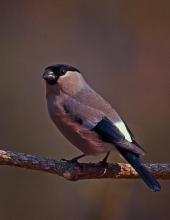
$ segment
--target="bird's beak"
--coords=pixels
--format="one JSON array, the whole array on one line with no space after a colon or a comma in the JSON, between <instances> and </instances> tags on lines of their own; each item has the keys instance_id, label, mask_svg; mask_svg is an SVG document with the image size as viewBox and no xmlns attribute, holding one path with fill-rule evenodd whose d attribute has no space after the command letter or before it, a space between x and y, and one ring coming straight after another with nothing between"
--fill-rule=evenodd
<instances>
[{"instance_id":1,"label":"bird's beak","mask_svg":"<svg viewBox=\"0 0 170 220\"><path fill-rule=\"evenodd\" d=\"M53 72L49 70L45 70L42 76L44 80L45 80L49 83L47 84L53 85L57 82L57 78Z\"/></svg>"}]
</instances>

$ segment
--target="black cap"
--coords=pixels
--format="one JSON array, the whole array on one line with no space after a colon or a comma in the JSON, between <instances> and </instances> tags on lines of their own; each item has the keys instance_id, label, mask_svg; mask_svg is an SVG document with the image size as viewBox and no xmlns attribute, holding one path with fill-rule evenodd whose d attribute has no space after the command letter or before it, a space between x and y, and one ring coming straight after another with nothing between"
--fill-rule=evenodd
<instances>
[{"instance_id":1,"label":"black cap","mask_svg":"<svg viewBox=\"0 0 170 220\"><path fill-rule=\"evenodd\" d=\"M43 75L43 79L45 79L50 85L54 85L57 81L59 77L63 75L67 72L69 71L73 71L80 72L78 69L69 65L63 64L59 64L55 65L52 65L45 68Z\"/></svg>"}]
</instances>

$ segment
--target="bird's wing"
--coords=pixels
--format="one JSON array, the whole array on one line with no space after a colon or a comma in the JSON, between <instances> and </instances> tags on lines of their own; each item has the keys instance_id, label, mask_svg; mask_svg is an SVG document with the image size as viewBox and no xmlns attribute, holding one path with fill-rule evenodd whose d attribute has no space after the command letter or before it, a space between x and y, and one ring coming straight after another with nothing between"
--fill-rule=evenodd
<instances>
[{"instance_id":1,"label":"bird's wing","mask_svg":"<svg viewBox=\"0 0 170 220\"><path fill-rule=\"evenodd\" d=\"M73 98L82 104L83 104L97 110L97 109L102 112L112 121L116 122L120 120L120 116L118 114L106 100L101 96L97 93L91 88L88 86L86 86L77 93L73 96Z\"/></svg>"},{"instance_id":2,"label":"bird's wing","mask_svg":"<svg viewBox=\"0 0 170 220\"><path fill-rule=\"evenodd\" d=\"M115 145L116 147L128 150L133 152L137 154L138 155L144 155L144 150L140 147L139 146L136 142L132 140L132 142L128 141L125 137L123 133L119 130L119 128L112 123L107 117L104 117L92 130L96 132L103 140L103 141L111 143Z\"/></svg>"},{"instance_id":3,"label":"bird's wing","mask_svg":"<svg viewBox=\"0 0 170 220\"><path fill-rule=\"evenodd\" d=\"M93 90L91 87L87 86L86 87L78 92L73 98L77 101L81 103L81 104L89 107L93 109L93 113L97 110L103 113L104 116L108 118L117 129L115 130L119 131L120 134L123 135L126 140L127 140L126 145L127 145L131 144L129 142L133 143L130 145L135 145L139 148L141 148L137 142L136 142L134 137L132 133L125 122L106 100ZM142 151L144 152L143 148Z\"/></svg>"},{"instance_id":4,"label":"bird's wing","mask_svg":"<svg viewBox=\"0 0 170 220\"><path fill-rule=\"evenodd\" d=\"M70 98L65 101L64 106L66 112L70 114L72 118L84 127L94 131L98 134L103 141L114 144L121 147L122 148L127 149L139 155L143 155L144 153L143 149L138 146L132 139L125 126L123 122L119 120L118 122L114 124L111 120L109 120L105 114L99 110L91 107L80 102L73 98Z\"/></svg>"},{"instance_id":5,"label":"bird's wing","mask_svg":"<svg viewBox=\"0 0 170 220\"><path fill-rule=\"evenodd\" d=\"M80 102L77 100L71 97L69 97L66 101L65 99L64 106L63 105L65 112L69 114L73 119L84 127L90 130L104 117L104 115L100 110L93 108L92 107Z\"/></svg>"}]
</instances>

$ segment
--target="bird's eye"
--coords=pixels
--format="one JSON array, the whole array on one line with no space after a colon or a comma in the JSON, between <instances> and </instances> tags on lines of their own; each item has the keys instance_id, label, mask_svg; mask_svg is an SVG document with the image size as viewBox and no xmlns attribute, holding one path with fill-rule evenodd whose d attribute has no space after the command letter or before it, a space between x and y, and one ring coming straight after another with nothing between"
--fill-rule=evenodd
<instances>
[{"instance_id":1,"label":"bird's eye","mask_svg":"<svg viewBox=\"0 0 170 220\"><path fill-rule=\"evenodd\" d=\"M63 75L67 72L66 71L65 69L61 69L60 72L61 75Z\"/></svg>"}]
</instances>

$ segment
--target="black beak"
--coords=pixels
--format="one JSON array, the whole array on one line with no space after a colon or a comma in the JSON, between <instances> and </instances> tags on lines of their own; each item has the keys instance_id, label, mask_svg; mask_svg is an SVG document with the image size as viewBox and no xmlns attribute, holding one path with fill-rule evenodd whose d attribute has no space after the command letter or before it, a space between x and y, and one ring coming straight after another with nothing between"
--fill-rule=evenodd
<instances>
[{"instance_id":1,"label":"black beak","mask_svg":"<svg viewBox=\"0 0 170 220\"><path fill-rule=\"evenodd\" d=\"M50 70L45 70L45 72L44 72L42 77L44 77L42 78L48 82L48 84L53 85L57 82L57 78L54 73Z\"/></svg>"}]
</instances>

